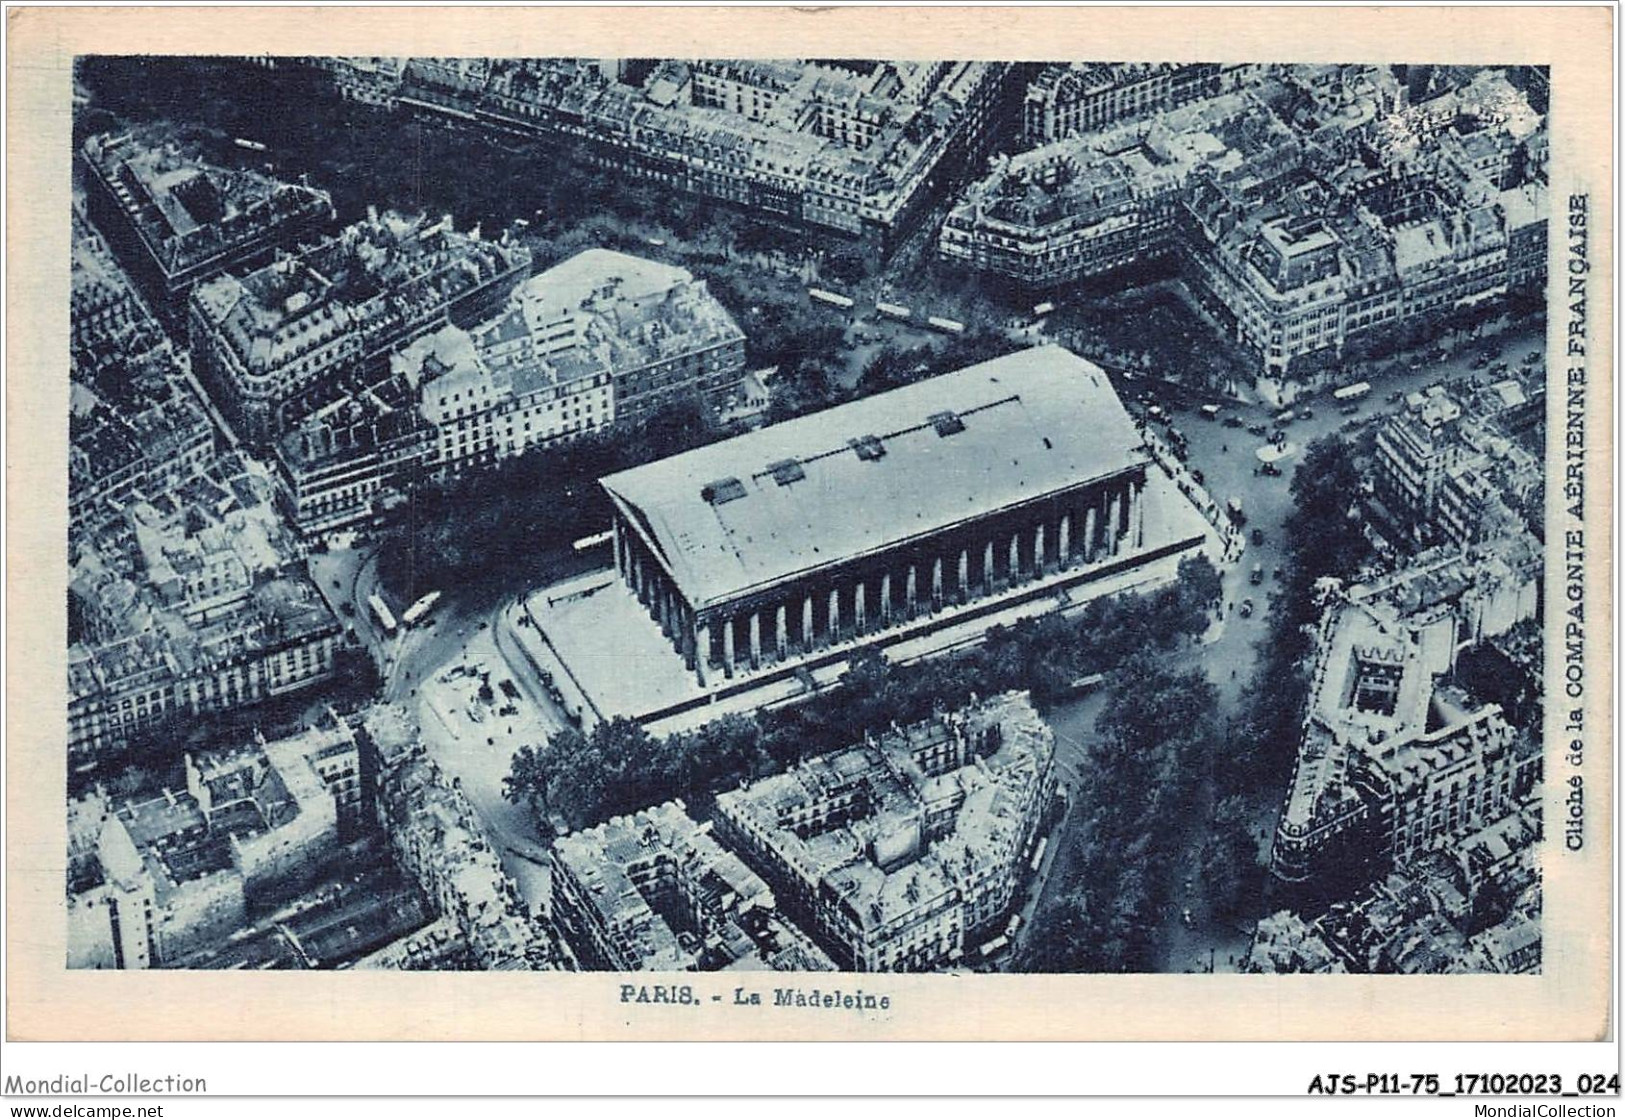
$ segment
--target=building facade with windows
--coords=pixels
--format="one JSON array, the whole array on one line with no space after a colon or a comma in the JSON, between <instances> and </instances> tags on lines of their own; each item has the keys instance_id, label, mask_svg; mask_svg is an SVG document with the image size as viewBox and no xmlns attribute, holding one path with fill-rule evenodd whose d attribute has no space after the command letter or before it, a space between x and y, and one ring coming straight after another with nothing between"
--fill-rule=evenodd
<instances>
[{"instance_id":1,"label":"building facade with windows","mask_svg":"<svg viewBox=\"0 0 1625 1120\"><path fill-rule=\"evenodd\" d=\"M1172 110L1196 100L1218 95L1225 86L1225 68L1215 63L1180 64L1168 63L1088 63L1046 65L1028 86L1023 105L1023 127L1028 142L1035 145L1056 141L1084 132L1099 131L1131 119Z\"/></svg>"},{"instance_id":2,"label":"building facade with windows","mask_svg":"<svg viewBox=\"0 0 1625 1120\"><path fill-rule=\"evenodd\" d=\"M1518 809L1539 777L1541 765L1539 742L1507 723L1497 703L1476 703L1438 679L1453 669L1459 650L1487 632L1473 623L1475 597L1446 573L1423 571L1385 587L1342 594L1327 607L1319 624L1309 703L1294 772L1272 849L1271 868L1279 881L1311 892L1355 887L1451 838L1461 837ZM1487 629L1500 630L1516 620L1504 617Z\"/></svg>"},{"instance_id":3,"label":"building facade with windows","mask_svg":"<svg viewBox=\"0 0 1625 1120\"><path fill-rule=\"evenodd\" d=\"M767 884L735 855L713 840L709 827L695 823L680 799L614 819L554 841L551 862L551 917L586 968L619 971L677 971L759 968L814 970L834 968L825 955L778 916L776 899Z\"/></svg>"},{"instance_id":4,"label":"building facade with windows","mask_svg":"<svg viewBox=\"0 0 1625 1120\"><path fill-rule=\"evenodd\" d=\"M497 308L529 270L530 254L521 246L454 232L449 218L438 221L387 214L363 220L301 255L286 257L244 277L222 276L199 286L191 298L189 319L194 367L239 435L252 446L266 446L332 399L334 384L343 377L363 375L370 363L385 364L389 352L452 321L475 322Z\"/></svg>"},{"instance_id":5,"label":"building facade with windows","mask_svg":"<svg viewBox=\"0 0 1625 1120\"><path fill-rule=\"evenodd\" d=\"M139 130L116 135L106 134L89 137L80 150L92 216L124 258L134 278L161 308L181 312L190 288L212 276L254 265L280 246L288 246L332 221L334 213L329 194L310 187L279 182L256 172L215 167L166 138Z\"/></svg>"},{"instance_id":6,"label":"building facade with windows","mask_svg":"<svg viewBox=\"0 0 1625 1120\"><path fill-rule=\"evenodd\" d=\"M951 60L738 60L456 59L417 57L389 70L369 59L305 61L328 74L347 96L466 126L577 141L588 159L615 174L639 178L660 186L749 208L762 216L816 232L870 239L889 249L907 233L930 203L979 162L1019 110L1020 80L1028 67L1002 62Z\"/></svg>"},{"instance_id":7,"label":"building facade with windows","mask_svg":"<svg viewBox=\"0 0 1625 1120\"><path fill-rule=\"evenodd\" d=\"M270 698L306 689L331 679L337 652L347 644L341 625L308 583L277 579L256 588L239 610L206 625L131 635L108 643L76 645L69 650L68 759L70 766L88 765L124 749L135 734L161 720L242 708Z\"/></svg>"}]
</instances>

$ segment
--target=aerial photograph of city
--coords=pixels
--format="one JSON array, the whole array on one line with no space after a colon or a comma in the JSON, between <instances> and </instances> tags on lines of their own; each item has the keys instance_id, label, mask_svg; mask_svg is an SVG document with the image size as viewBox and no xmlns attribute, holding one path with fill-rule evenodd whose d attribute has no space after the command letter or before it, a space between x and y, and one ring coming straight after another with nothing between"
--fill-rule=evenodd
<instances>
[{"instance_id":1,"label":"aerial photograph of city","mask_svg":"<svg viewBox=\"0 0 1625 1120\"><path fill-rule=\"evenodd\" d=\"M1540 972L1549 71L1539 66L1066 61L81 55L73 63L66 758L66 964L69 969L1369 974Z\"/></svg>"}]
</instances>

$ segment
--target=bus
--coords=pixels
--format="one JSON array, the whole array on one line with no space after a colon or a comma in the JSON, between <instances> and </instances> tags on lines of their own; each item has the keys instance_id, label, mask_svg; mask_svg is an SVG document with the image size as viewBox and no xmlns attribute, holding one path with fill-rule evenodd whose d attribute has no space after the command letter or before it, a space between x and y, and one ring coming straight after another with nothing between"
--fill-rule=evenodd
<instances>
[{"instance_id":1,"label":"bus","mask_svg":"<svg viewBox=\"0 0 1625 1120\"><path fill-rule=\"evenodd\" d=\"M928 326L940 331L953 334L962 334L965 330L965 325L958 321L934 316L926 318Z\"/></svg>"},{"instance_id":2,"label":"bus","mask_svg":"<svg viewBox=\"0 0 1625 1120\"><path fill-rule=\"evenodd\" d=\"M403 613L400 624L407 628L413 627L422 621L434 607L442 595L439 590L429 592L414 603Z\"/></svg>"},{"instance_id":3,"label":"bus","mask_svg":"<svg viewBox=\"0 0 1625 1120\"><path fill-rule=\"evenodd\" d=\"M810 298L815 301L822 302L849 311L854 305L854 301L847 297L826 290L815 288L808 288L807 292Z\"/></svg>"},{"instance_id":4,"label":"bus","mask_svg":"<svg viewBox=\"0 0 1625 1120\"><path fill-rule=\"evenodd\" d=\"M375 594L368 597L368 604L384 634L393 636L397 628L397 623L393 614L379 595Z\"/></svg>"},{"instance_id":5,"label":"bus","mask_svg":"<svg viewBox=\"0 0 1625 1120\"><path fill-rule=\"evenodd\" d=\"M1335 390L1333 394L1334 399L1341 402L1355 401L1370 393L1372 387L1369 382L1361 381Z\"/></svg>"},{"instance_id":6,"label":"bus","mask_svg":"<svg viewBox=\"0 0 1625 1120\"><path fill-rule=\"evenodd\" d=\"M998 936L980 946L980 954L985 958L991 958L1008 945L1008 939L1003 936Z\"/></svg>"},{"instance_id":7,"label":"bus","mask_svg":"<svg viewBox=\"0 0 1625 1120\"><path fill-rule=\"evenodd\" d=\"M1047 838L1040 838L1035 847L1033 855L1030 862L1030 870L1033 874L1037 872L1041 863L1047 847Z\"/></svg>"},{"instance_id":8,"label":"bus","mask_svg":"<svg viewBox=\"0 0 1625 1120\"><path fill-rule=\"evenodd\" d=\"M251 151L263 153L268 150L267 146L263 143L242 137L236 137L233 141L234 145L240 148Z\"/></svg>"},{"instance_id":9,"label":"bus","mask_svg":"<svg viewBox=\"0 0 1625 1120\"><path fill-rule=\"evenodd\" d=\"M877 312L885 317L901 321L911 320L912 312L909 307L887 302L877 302L875 306Z\"/></svg>"},{"instance_id":10,"label":"bus","mask_svg":"<svg viewBox=\"0 0 1625 1120\"><path fill-rule=\"evenodd\" d=\"M1039 320L1052 313L1055 309L1055 303L1046 301L1035 305L1033 309L1033 316L1034 320Z\"/></svg>"}]
</instances>

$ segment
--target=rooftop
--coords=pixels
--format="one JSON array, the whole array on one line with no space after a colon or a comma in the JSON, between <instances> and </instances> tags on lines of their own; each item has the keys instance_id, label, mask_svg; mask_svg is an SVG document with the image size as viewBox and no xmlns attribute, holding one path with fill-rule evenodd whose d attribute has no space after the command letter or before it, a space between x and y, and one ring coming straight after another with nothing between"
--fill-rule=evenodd
<instances>
[{"instance_id":1,"label":"rooftop","mask_svg":"<svg viewBox=\"0 0 1625 1120\"><path fill-rule=\"evenodd\" d=\"M789 771L718 796L718 811L728 818L750 821L810 891L827 886L863 927L881 926L986 874L990 868L1020 857L1018 839L1053 756L1053 734L1023 693L1007 693L955 713L884 733L849 748L810 759Z\"/></svg>"},{"instance_id":2,"label":"rooftop","mask_svg":"<svg viewBox=\"0 0 1625 1120\"><path fill-rule=\"evenodd\" d=\"M506 273L517 273L530 263L527 249L453 231L449 218L431 221L425 217L386 213L368 217L298 256L287 256L245 277L221 276L199 286L193 300L213 329L247 369L258 376L348 334L358 336L354 348L332 350L339 358L364 356L432 318L464 296Z\"/></svg>"},{"instance_id":3,"label":"rooftop","mask_svg":"<svg viewBox=\"0 0 1625 1120\"><path fill-rule=\"evenodd\" d=\"M635 960L634 969L682 970L694 962L706 939L716 928L756 907L772 910L775 904L770 888L735 856L713 841L706 826L698 825L687 816L681 803L673 800L559 839L554 842L554 857L591 896L591 902L614 937ZM677 906L666 898L674 889L685 897Z\"/></svg>"},{"instance_id":4,"label":"rooftop","mask_svg":"<svg viewBox=\"0 0 1625 1120\"><path fill-rule=\"evenodd\" d=\"M696 608L983 516L989 512L1126 470L1145 460L1140 437L1101 369L1058 346L1026 350L919 383L749 433L602 479L605 489L651 539Z\"/></svg>"},{"instance_id":5,"label":"rooftop","mask_svg":"<svg viewBox=\"0 0 1625 1120\"><path fill-rule=\"evenodd\" d=\"M204 163L195 152L152 131L94 136L86 140L82 152L118 202L152 254L171 276L262 237L277 228L330 218L333 210L329 194L312 188L283 183L252 171L227 169Z\"/></svg>"}]
</instances>

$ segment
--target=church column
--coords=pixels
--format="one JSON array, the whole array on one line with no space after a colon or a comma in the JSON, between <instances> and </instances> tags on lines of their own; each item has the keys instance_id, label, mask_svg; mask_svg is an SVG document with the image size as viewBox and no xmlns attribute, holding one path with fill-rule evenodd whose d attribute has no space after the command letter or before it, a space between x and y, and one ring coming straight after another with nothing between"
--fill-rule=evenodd
<instances>
[{"instance_id":1,"label":"church column","mask_svg":"<svg viewBox=\"0 0 1625 1120\"><path fill-rule=\"evenodd\" d=\"M1040 521L1034 532L1033 576L1040 579L1046 570L1045 555L1046 536L1044 524Z\"/></svg>"},{"instance_id":2,"label":"church column","mask_svg":"<svg viewBox=\"0 0 1625 1120\"><path fill-rule=\"evenodd\" d=\"M957 576L958 590L961 602L967 601L969 597L969 558L968 549L962 549L959 555Z\"/></svg>"},{"instance_id":3,"label":"church column","mask_svg":"<svg viewBox=\"0 0 1625 1120\"><path fill-rule=\"evenodd\" d=\"M1020 571L1020 555L1019 550L1020 534L1016 533L1011 536L1008 554L1010 581L1012 586L1018 582Z\"/></svg>"},{"instance_id":4,"label":"church column","mask_svg":"<svg viewBox=\"0 0 1625 1120\"><path fill-rule=\"evenodd\" d=\"M803 597L802 618L802 638L804 651L811 652L814 647L813 620L813 601L810 593Z\"/></svg>"},{"instance_id":5,"label":"church column","mask_svg":"<svg viewBox=\"0 0 1625 1120\"><path fill-rule=\"evenodd\" d=\"M865 582L861 579L855 584L854 595L854 624L856 633L861 634L866 631L867 615L866 590Z\"/></svg>"},{"instance_id":6,"label":"church column","mask_svg":"<svg viewBox=\"0 0 1625 1120\"><path fill-rule=\"evenodd\" d=\"M917 595L917 586L916 565L910 561L907 574L905 595L906 599L906 617L912 619L915 614Z\"/></svg>"},{"instance_id":7,"label":"church column","mask_svg":"<svg viewBox=\"0 0 1625 1120\"><path fill-rule=\"evenodd\" d=\"M1085 512L1085 530L1083 556L1086 563L1092 563L1096 556L1096 548L1098 527L1097 522L1097 506L1092 502Z\"/></svg>"},{"instance_id":8,"label":"church column","mask_svg":"<svg viewBox=\"0 0 1625 1120\"><path fill-rule=\"evenodd\" d=\"M628 571L622 537L622 530L619 518L615 518L612 524L612 536L615 565L618 576L624 583L627 578Z\"/></svg>"},{"instance_id":9,"label":"church column","mask_svg":"<svg viewBox=\"0 0 1625 1120\"><path fill-rule=\"evenodd\" d=\"M839 592L838 587L832 587L829 593L828 602L828 637L830 644L834 644L840 640L840 621Z\"/></svg>"},{"instance_id":10,"label":"church column","mask_svg":"<svg viewBox=\"0 0 1625 1120\"><path fill-rule=\"evenodd\" d=\"M703 686L707 684L708 661L710 650L710 629L708 625L702 623L696 625L692 640L695 653L693 660L692 667L695 671L699 683Z\"/></svg>"},{"instance_id":11,"label":"church column","mask_svg":"<svg viewBox=\"0 0 1625 1120\"><path fill-rule=\"evenodd\" d=\"M777 657L781 660L785 659L788 654L787 605L780 603L776 610L775 634Z\"/></svg>"},{"instance_id":12,"label":"church column","mask_svg":"<svg viewBox=\"0 0 1625 1120\"><path fill-rule=\"evenodd\" d=\"M724 617L719 623L722 628L723 648L723 665L725 673L729 678L733 676L735 665L735 619L731 617Z\"/></svg>"},{"instance_id":13,"label":"church column","mask_svg":"<svg viewBox=\"0 0 1625 1120\"><path fill-rule=\"evenodd\" d=\"M1106 547L1108 555L1115 556L1118 550L1120 534L1121 512L1120 503L1121 497L1120 492L1114 490L1110 496L1108 506Z\"/></svg>"},{"instance_id":14,"label":"church column","mask_svg":"<svg viewBox=\"0 0 1625 1120\"><path fill-rule=\"evenodd\" d=\"M758 669L762 667L761 644L761 617L760 610L754 610L749 614L748 629L751 664L752 669Z\"/></svg>"},{"instance_id":15,"label":"church column","mask_svg":"<svg viewBox=\"0 0 1625 1120\"><path fill-rule=\"evenodd\" d=\"M1058 534L1058 555L1060 567L1065 568L1071 560L1071 513L1063 513L1059 521Z\"/></svg>"},{"instance_id":16,"label":"church column","mask_svg":"<svg viewBox=\"0 0 1625 1120\"><path fill-rule=\"evenodd\" d=\"M888 570L881 576L880 595L880 617L882 626L889 626L892 621L891 575Z\"/></svg>"},{"instance_id":17,"label":"church column","mask_svg":"<svg viewBox=\"0 0 1625 1120\"><path fill-rule=\"evenodd\" d=\"M985 546L983 559L984 565L984 595L991 595L995 589L994 575L995 549L994 542L990 539Z\"/></svg>"},{"instance_id":18,"label":"church column","mask_svg":"<svg viewBox=\"0 0 1625 1120\"><path fill-rule=\"evenodd\" d=\"M933 560L931 593L932 599L932 609L938 609L942 604L944 576L944 564L942 556L938 556Z\"/></svg>"},{"instance_id":19,"label":"church column","mask_svg":"<svg viewBox=\"0 0 1625 1120\"><path fill-rule=\"evenodd\" d=\"M1139 548L1144 546L1145 520L1145 485L1143 481L1135 485L1132 513L1132 528L1134 547Z\"/></svg>"}]
</instances>

